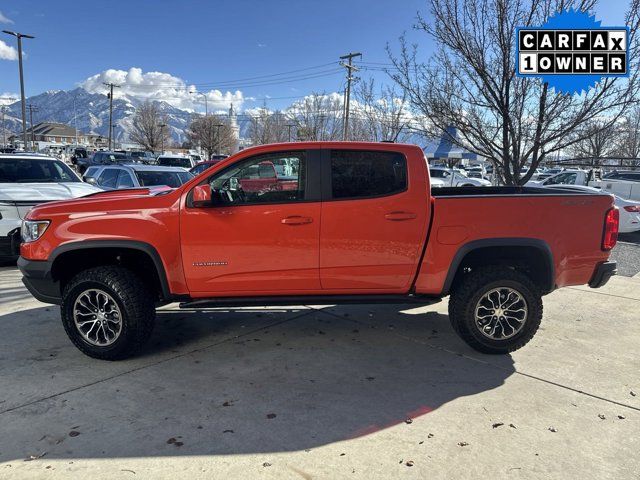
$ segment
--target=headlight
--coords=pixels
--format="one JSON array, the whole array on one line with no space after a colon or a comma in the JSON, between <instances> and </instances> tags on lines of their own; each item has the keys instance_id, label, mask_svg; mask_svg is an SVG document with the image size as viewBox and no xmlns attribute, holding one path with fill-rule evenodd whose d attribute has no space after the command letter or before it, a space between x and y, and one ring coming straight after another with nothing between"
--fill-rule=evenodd
<instances>
[{"instance_id":1,"label":"headlight","mask_svg":"<svg viewBox=\"0 0 640 480\"><path fill-rule=\"evenodd\" d=\"M49 225L50 221L35 221L25 220L22 222L21 233L22 239L25 243L34 241L40 238L44 233Z\"/></svg>"}]
</instances>

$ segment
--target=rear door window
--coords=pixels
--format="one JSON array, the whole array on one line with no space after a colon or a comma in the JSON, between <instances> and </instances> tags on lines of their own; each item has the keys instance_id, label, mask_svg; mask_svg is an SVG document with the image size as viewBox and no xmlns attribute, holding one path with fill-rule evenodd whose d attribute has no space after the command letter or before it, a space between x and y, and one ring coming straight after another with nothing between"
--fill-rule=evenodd
<instances>
[{"instance_id":1,"label":"rear door window","mask_svg":"<svg viewBox=\"0 0 640 480\"><path fill-rule=\"evenodd\" d=\"M116 188L116 185L119 173L119 169L111 168L106 168L99 177L98 182L99 185L106 188Z\"/></svg>"},{"instance_id":2,"label":"rear door window","mask_svg":"<svg viewBox=\"0 0 640 480\"><path fill-rule=\"evenodd\" d=\"M404 155L398 152L331 150L331 190L333 199L353 199L375 197L391 195L407 190L407 164Z\"/></svg>"}]
</instances>

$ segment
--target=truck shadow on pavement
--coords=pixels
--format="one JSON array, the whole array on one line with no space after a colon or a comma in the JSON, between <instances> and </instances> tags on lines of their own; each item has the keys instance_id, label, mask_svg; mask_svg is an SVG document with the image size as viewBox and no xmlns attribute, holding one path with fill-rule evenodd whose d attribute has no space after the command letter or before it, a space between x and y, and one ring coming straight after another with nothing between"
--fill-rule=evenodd
<instances>
[{"instance_id":1,"label":"truck shadow on pavement","mask_svg":"<svg viewBox=\"0 0 640 480\"><path fill-rule=\"evenodd\" d=\"M0 395L0 462L9 462L45 454L47 459L155 457L182 455L217 455L300 451L364 436L392 427L411 428L411 422L459 398L498 388L515 370L510 355L492 359L492 365L465 356L471 351L453 334L446 315L407 306L389 305L320 308L239 309L200 312L169 310L159 311L156 331L142 356L122 362L102 362L83 356L67 339L54 306L0 315L0 377L3 385Z\"/></svg>"}]
</instances>

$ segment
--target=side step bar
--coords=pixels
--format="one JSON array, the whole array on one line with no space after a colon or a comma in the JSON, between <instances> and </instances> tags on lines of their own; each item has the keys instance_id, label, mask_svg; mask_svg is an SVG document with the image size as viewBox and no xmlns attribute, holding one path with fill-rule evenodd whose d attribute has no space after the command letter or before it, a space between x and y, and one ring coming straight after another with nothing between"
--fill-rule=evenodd
<instances>
[{"instance_id":1,"label":"side step bar","mask_svg":"<svg viewBox=\"0 0 640 480\"><path fill-rule=\"evenodd\" d=\"M272 306L305 305L333 305L356 304L414 304L425 306L437 303L441 301L440 297L421 295L312 295L308 296L285 296L257 297L223 297L199 299L181 303L178 307L186 309L197 309L223 307Z\"/></svg>"}]
</instances>

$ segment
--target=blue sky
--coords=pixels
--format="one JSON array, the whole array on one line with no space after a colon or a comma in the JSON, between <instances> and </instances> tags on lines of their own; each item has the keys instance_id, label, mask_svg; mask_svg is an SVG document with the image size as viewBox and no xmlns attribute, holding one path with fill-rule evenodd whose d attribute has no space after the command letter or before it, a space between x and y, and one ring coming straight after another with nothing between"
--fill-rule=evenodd
<instances>
[{"instance_id":1,"label":"blue sky","mask_svg":"<svg viewBox=\"0 0 640 480\"><path fill-rule=\"evenodd\" d=\"M130 76L146 83L160 83L165 89L179 81L197 85L199 90L221 87L222 96L209 98L211 102L235 99L234 91L240 89L244 97L301 97L312 91L341 91L345 73L331 71L338 66L329 65L290 74L302 77L317 72L323 75L316 78L299 79L292 83L251 86L255 81L237 80L329 64L351 50L364 53L363 61L388 63L385 44L396 46L398 37L406 30L411 41L419 41L423 55L431 52L427 36L411 30L417 10L425 10L426 0L269 0L255 1L137 0L85 1L59 0L0 0L0 12L10 23L0 23L2 28L36 35L36 40L25 40L25 71L27 96L53 89L68 89L108 69L128 71L132 67L141 68ZM0 95L19 92L17 61L0 60ZM622 23L626 1L608 0L597 12L604 25ZM126 78L119 74L95 77L91 84L97 91L102 80ZM276 108L290 104L293 99L283 98L267 102L269 107ZM2 34L0 38L9 46L15 45L15 38ZM382 80L386 79L385 73L361 72L361 76L375 75ZM162 72L173 76L146 77L146 72ZM245 101L244 107L263 104L261 100L253 103Z\"/></svg>"}]
</instances>

